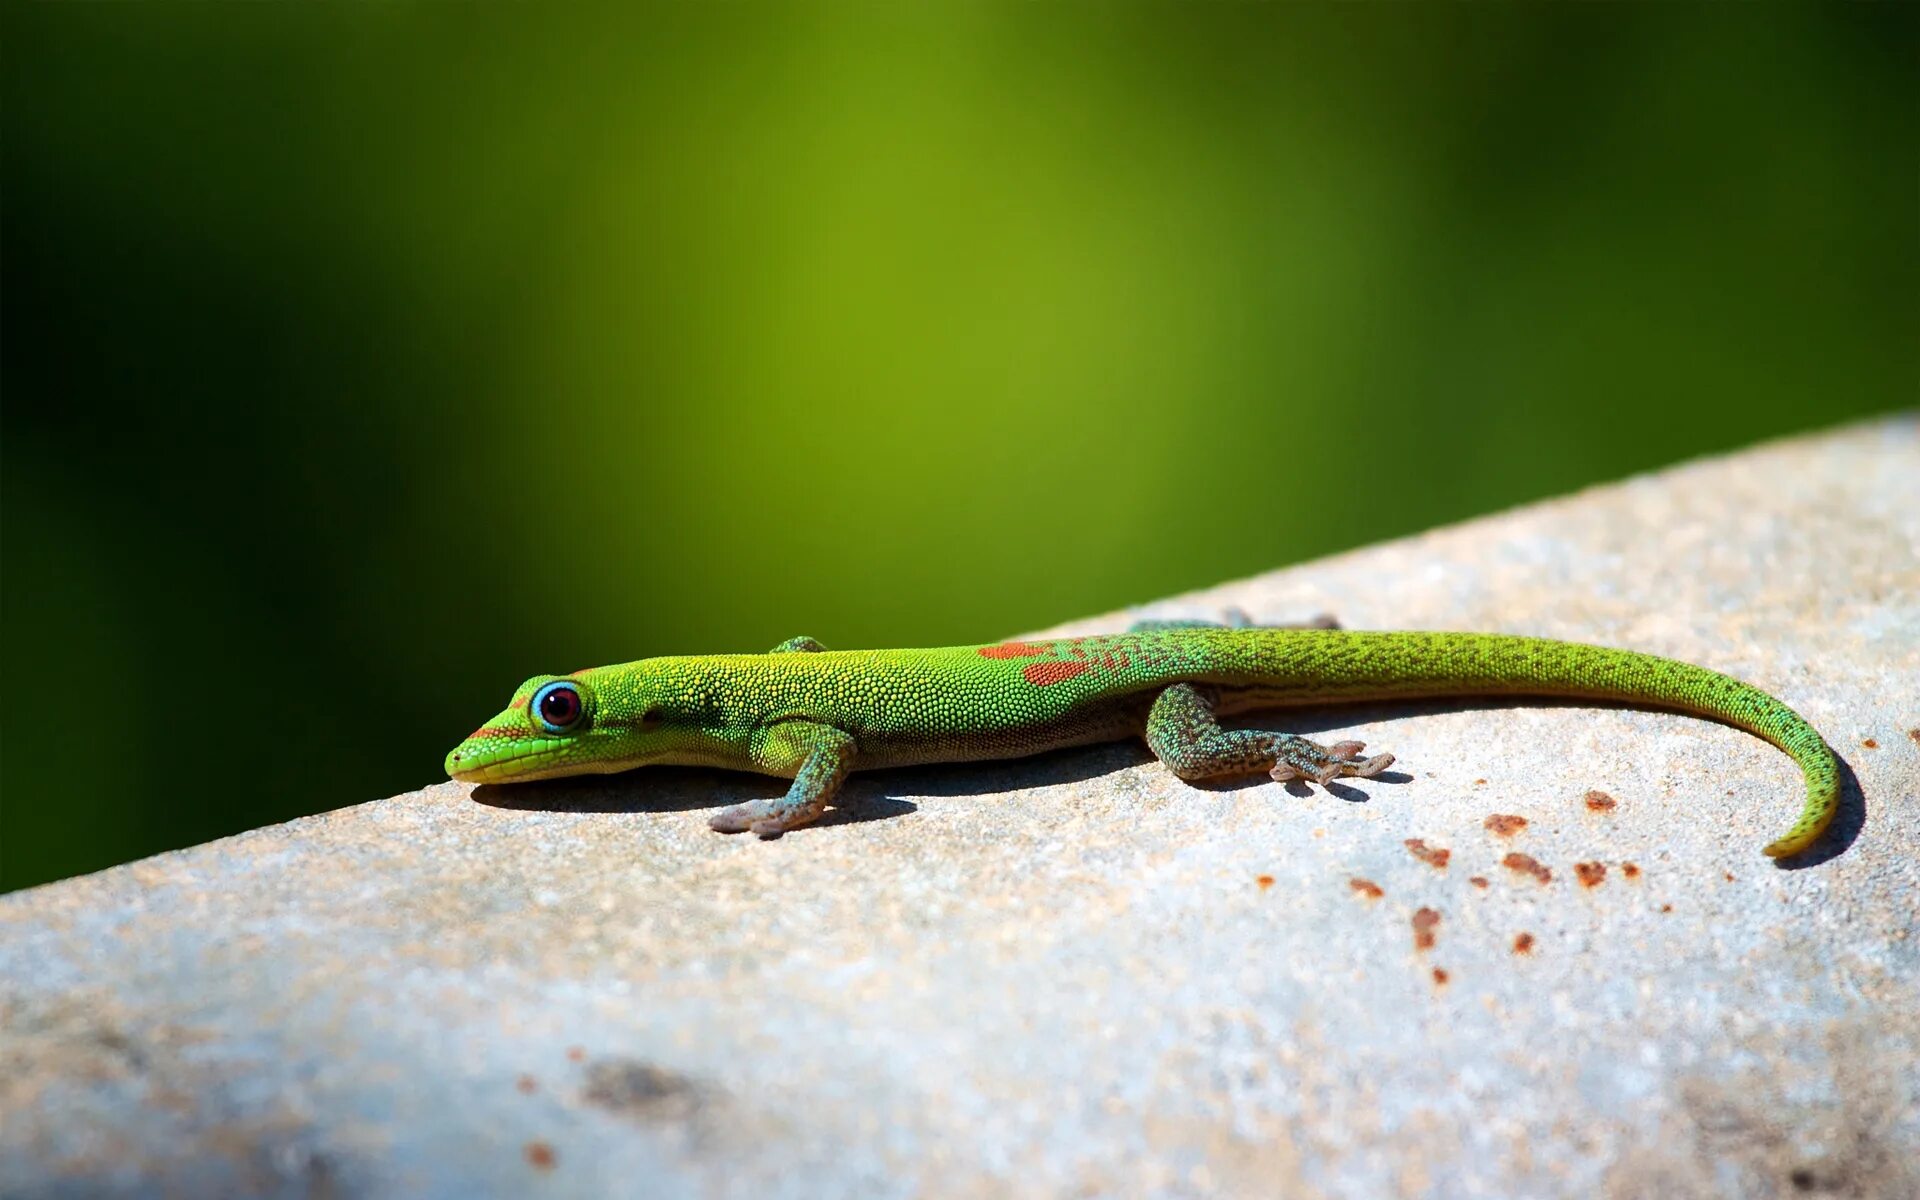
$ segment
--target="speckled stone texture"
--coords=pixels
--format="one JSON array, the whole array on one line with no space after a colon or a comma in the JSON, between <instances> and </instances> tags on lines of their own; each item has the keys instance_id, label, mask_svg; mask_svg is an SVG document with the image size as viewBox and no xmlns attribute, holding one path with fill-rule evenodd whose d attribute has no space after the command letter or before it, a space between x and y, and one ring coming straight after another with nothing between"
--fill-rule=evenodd
<instances>
[{"instance_id":1,"label":"speckled stone texture","mask_svg":"<svg viewBox=\"0 0 1920 1200\"><path fill-rule=\"evenodd\" d=\"M1152 615L1207 615L1235 605L1267 621L1332 611L1353 628L1461 628L1595 640L1690 659L1772 689L1823 729L1857 778L1833 837L1811 863L1781 870L1758 853L1797 813L1801 785L1787 757L1749 736L1691 718L1569 705L1420 705L1308 711L1262 724L1355 739L1400 755L1394 774L1308 793L1261 781L1203 790L1180 783L1131 744L1015 762L858 776L828 822L769 843L708 832L705 810L778 790L771 781L682 769L510 790L441 784L0 899L0 1195L565 1196L684 1195L1920 1196L1920 426L1906 417L1758 448L1154 605ZM1073 627L1119 629L1126 613Z\"/></svg>"}]
</instances>

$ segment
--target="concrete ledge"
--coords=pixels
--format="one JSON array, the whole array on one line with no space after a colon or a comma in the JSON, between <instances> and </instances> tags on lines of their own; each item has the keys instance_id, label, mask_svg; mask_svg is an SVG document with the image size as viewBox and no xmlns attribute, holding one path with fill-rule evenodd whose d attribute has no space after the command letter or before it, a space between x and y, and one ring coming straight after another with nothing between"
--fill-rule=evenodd
<instances>
[{"instance_id":1,"label":"concrete ledge","mask_svg":"<svg viewBox=\"0 0 1920 1200\"><path fill-rule=\"evenodd\" d=\"M1920 426L1903 418L1758 448L1173 600L1154 611L1202 614L1236 605L1265 620L1335 612L1350 626L1504 630L1631 646L1720 668L1775 691L1823 730L1858 778L1839 838L1802 870L1778 870L1758 852L1798 811L1798 778L1785 756L1736 731L1677 716L1564 706L1418 706L1305 712L1272 725L1362 738L1400 755L1401 774L1329 792L1181 785L1131 745L1018 762L856 776L845 811L773 844L708 833L703 811L774 786L717 772L667 771L510 791L443 784L0 898L0 1195L1058 1195L1062 1194L1920 1196ZM1525 854L1551 878L1502 865Z\"/></svg>"}]
</instances>

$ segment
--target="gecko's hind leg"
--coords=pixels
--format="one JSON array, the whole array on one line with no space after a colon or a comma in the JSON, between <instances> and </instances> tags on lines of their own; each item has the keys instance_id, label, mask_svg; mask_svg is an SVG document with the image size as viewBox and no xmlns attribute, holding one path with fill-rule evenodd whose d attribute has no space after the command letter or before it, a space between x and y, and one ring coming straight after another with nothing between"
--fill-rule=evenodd
<instances>
[{"instance_id":1,"label":"gecko's hind leg","mask_svg":"<svg viewBox=\"0 0 1920 1200\"><path fill-rule=\"evenodd\" d=\"M1150 749L1180 778L1189 780L1267 772L1276 782L1303 778L1323 785L1338 777L1371 777L1386 769L1394 760L1391 753L1362 758L1363 743L1348 740L1327 748L1301 736L1254 730L1228 730L1221 727L1215 715L1216 695L1209 689L1185 683L1168 686L1155 700L1149 713L1145 738Z\"/></svg>"},{"instance_id":2,"label":"gecko's hind leg","mask_svg":"<svg viewBox=\"0 0 1920 1200\"><path fill-rule=\"evenodd\" d=\"M816 639L805 635L800 635L786 640L771 649L768 654L797 653L811 653L824 652L827 648Z\"/></svg>"}]
</instances>

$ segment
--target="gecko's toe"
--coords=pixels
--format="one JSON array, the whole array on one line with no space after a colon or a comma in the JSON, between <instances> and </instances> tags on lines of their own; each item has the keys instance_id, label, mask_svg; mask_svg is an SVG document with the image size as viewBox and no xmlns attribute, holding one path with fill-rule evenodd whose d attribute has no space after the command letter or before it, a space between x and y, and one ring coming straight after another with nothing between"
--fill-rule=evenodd
<instances>
[{"instance_id":1,"label":"gecko's toe","mask_svg":"<svg viewBox=\"0 0 1920 1200\"><path fill-rule=\"evenodd\" d=\"M710 828L721 833L760 832L760 826L768 821L774 814L773 802L763 799L738 804L713 815L709 821Z\"/></svg>"},{"instance_id":2,"label":"gecko's toe","mask_svg":"<svg viewBox=\"0 0 1920 1200\"><path fill-rule=\"evenodd\" d=\"M714 815L708 821L712 829L725 833L751 832L763 840L774 840L787 831L811 823L825 811L825 805L813 806L788 804L778 799L760 799L733 806Z\"/></svg>"},{"instance_id":3,"label":"gecko's toe","mask_svg":"<svg viewBox=\"0 0 1920 1200\"><path fill-rule=\"evenodd\" d=\"M1363 760L1360 756L1366 743L1358 741L1343 741L1330 748L1329 753L1337 762L1339 777L1373 777L1394 763L1394 755L1387 753L1378 754Z\"/></svg>"},{"instance_id":4,"label":"gecko's toe","mask_svg":"<svg viewBox=\"0 0 1920 1200\"><path fill-rule=\"evenodd\" d=\"M1280 744L1277 760L1269 771L1270 777L1282 782L1294 779L1308 780L1324 786L1341 777L1371 777L1386 769L1395 760L1392 754L1379 754L1367 759L1360 756L1366 744L1358 741L1342 741L1330 747L1323 747L1305 738L1288 737Z\"/></svg>"},{"instance_id":5,"label":"gecko's toe","mask_svg":"<svg viewBox=\"0 0 1920 1200\"><path fill-rule=\"evenodd\" d=\"M1369 778L1376 776L1392 765L1396 757L1390 753L1381 753L1368 759L1349 773L1355 776Z\"/></svg>"}]
</instances>

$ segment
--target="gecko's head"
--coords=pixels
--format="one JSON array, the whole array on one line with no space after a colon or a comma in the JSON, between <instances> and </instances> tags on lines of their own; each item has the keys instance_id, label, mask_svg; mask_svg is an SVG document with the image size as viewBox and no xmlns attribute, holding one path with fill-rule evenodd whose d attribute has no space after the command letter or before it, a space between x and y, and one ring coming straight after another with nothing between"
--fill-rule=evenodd
<instances>
[{"instance_id":1,"label":"gecko's head","mask_svg":"<svg viewBox=\"0 0 1920 1200\"><path fill-rule=\"evenodd\" d=\"M444 765L450 777L463 782L490 783L516 782L583 773L619 770L645 760L643 745L650 725L658 719L648 711L633 720L605 713L586 671L569 676L538 675L519 686L506 709L463 741L447 757Z\"/></svg>"}]
</instances>

